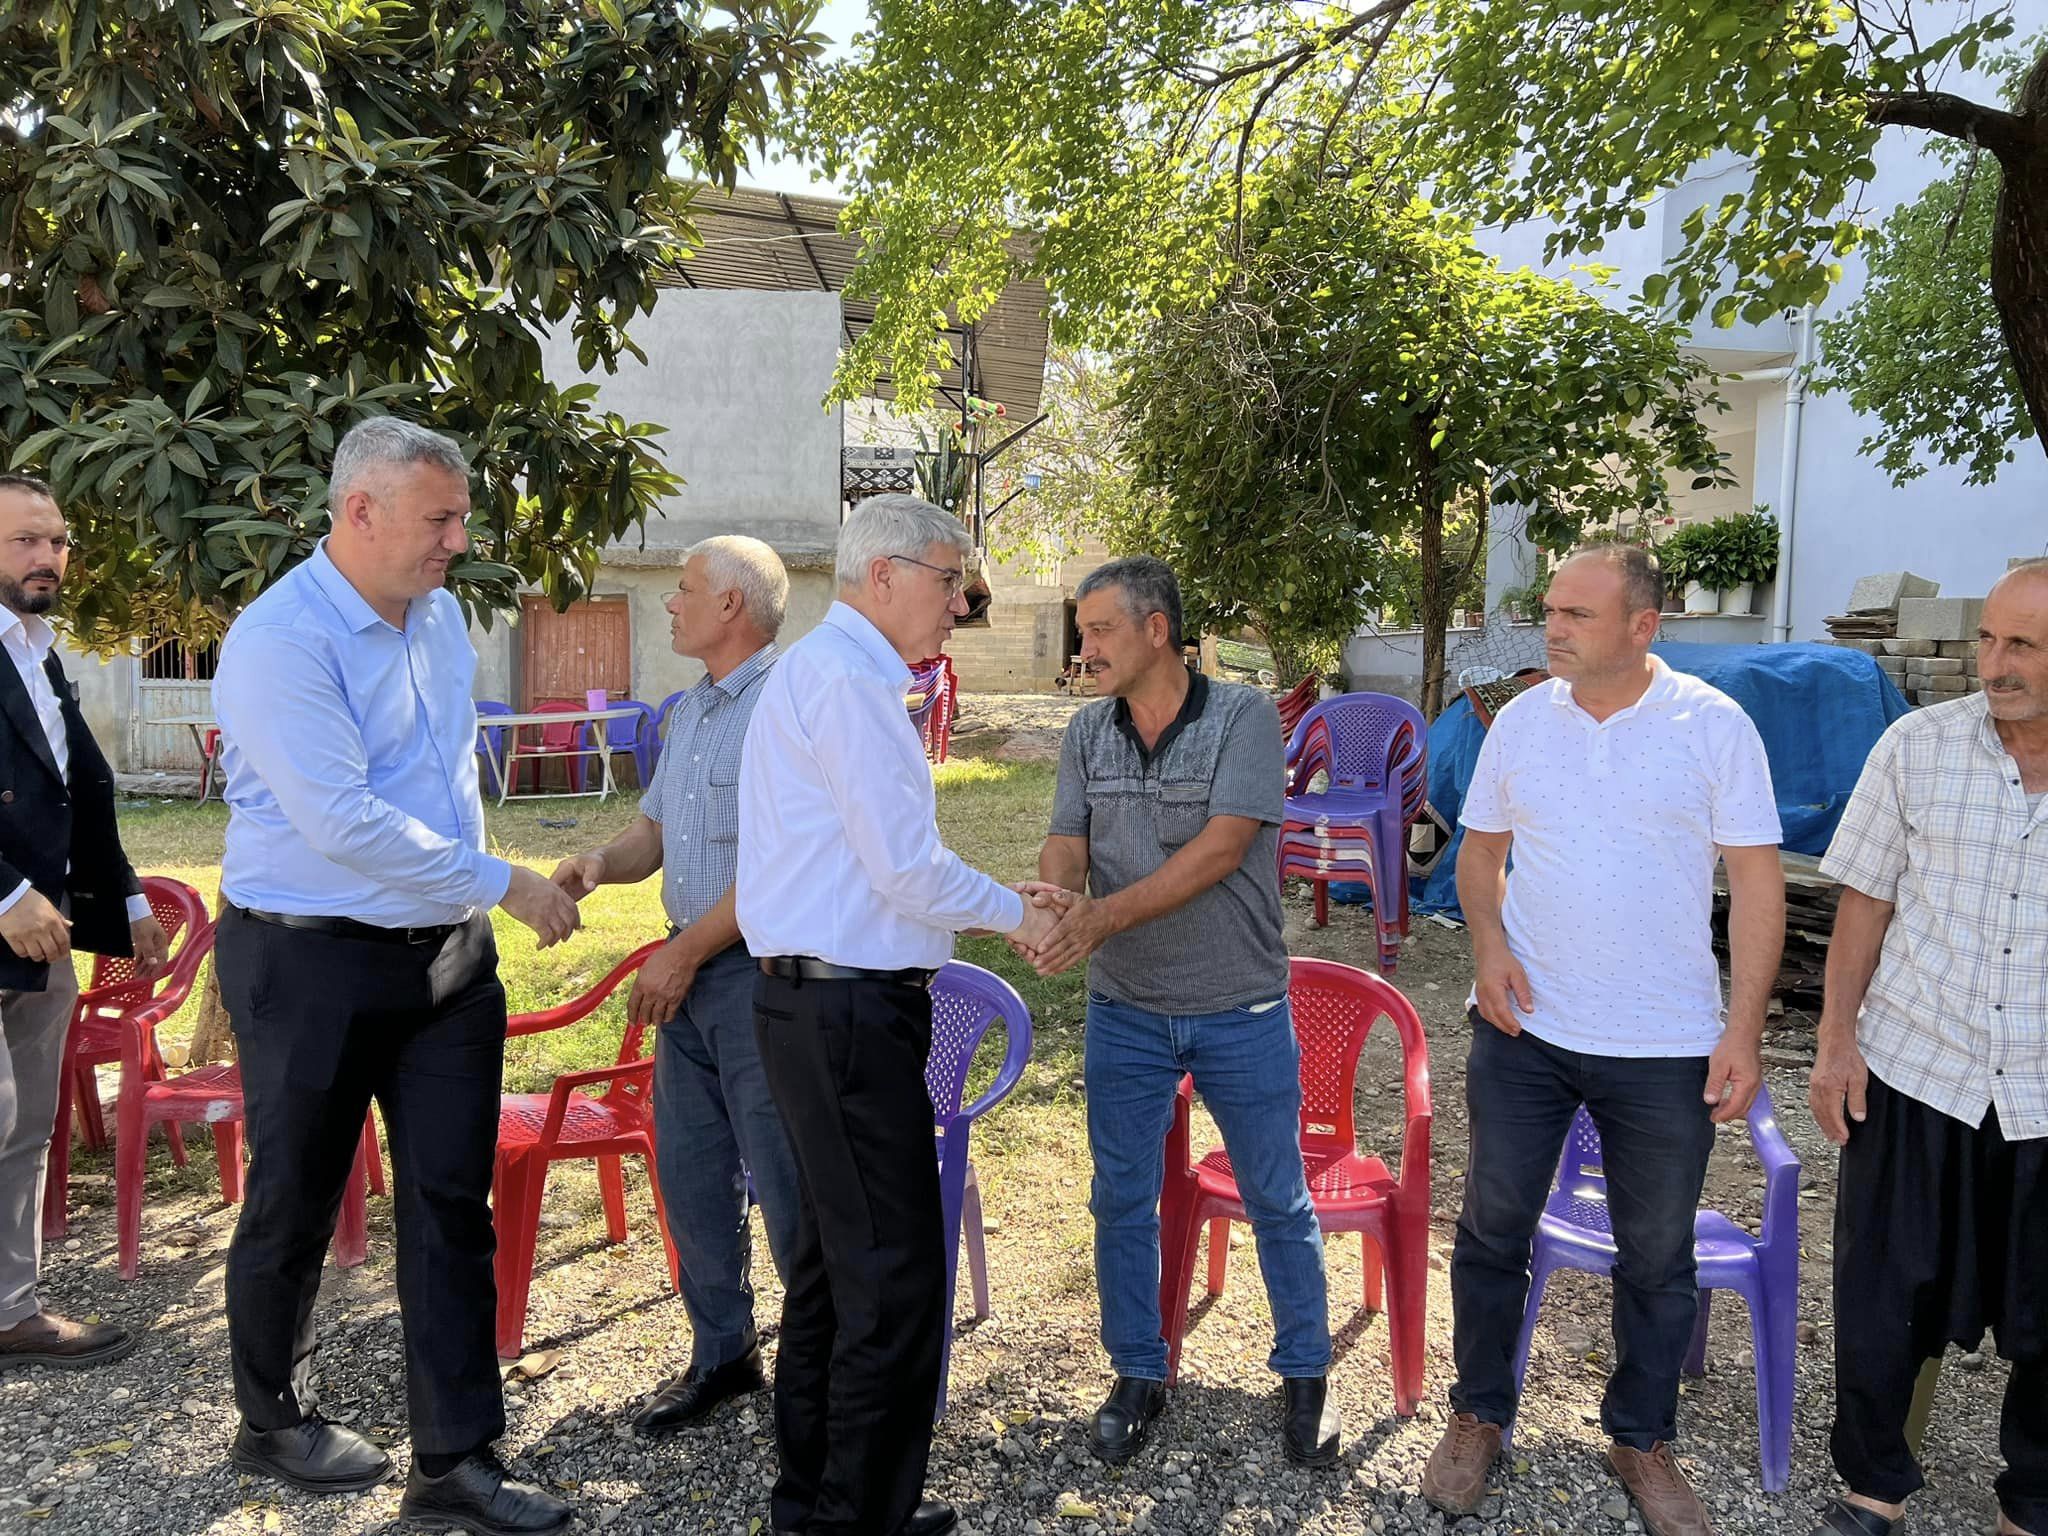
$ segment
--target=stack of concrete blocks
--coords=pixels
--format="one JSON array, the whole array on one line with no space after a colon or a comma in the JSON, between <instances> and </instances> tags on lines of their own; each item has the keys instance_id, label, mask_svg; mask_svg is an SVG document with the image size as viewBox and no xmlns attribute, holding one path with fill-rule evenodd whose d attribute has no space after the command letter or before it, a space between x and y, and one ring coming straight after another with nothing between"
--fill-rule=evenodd
<instances>
[{"instance_id":1,"label":"stack of concrete blocks","mask_svg":"<svg viewBox=\"0 0 2048 1536\"><path fill-rule=\"evenodd\" d=\"M1940 589L1937 582L1904 571L1863 576L1855 583L1845 614L1830 616L1824 621L1834 644L1876 655L1884 654L1878 641L1898 635L1899 604L1907 599L1936 597Z\"/></svg>"},{"instance_id":2,"label":"stack of concrete blocks","mask_svg":"<svg viewBox=\"0 0 2048 1536\"><path fill-rule=\"evenodd\" d=\"M1914 705L1936 703L1983 689L1978 669L1978 629L1984 600L1978 597L1905 598L1899 605L1899 636L1881 642L1885 652L1877 659Z\"/></svg>"}]
</instances>

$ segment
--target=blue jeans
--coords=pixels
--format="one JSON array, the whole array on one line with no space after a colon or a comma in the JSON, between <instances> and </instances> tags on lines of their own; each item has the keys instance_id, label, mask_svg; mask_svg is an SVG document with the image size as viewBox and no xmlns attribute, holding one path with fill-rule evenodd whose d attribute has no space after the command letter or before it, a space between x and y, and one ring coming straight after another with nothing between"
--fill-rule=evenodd
<instances>
[{"instance_id":1,"label":"blue jeans","mask_svg":"<svg viewBox=\"0 0 2048 1536\"><path fill-rule=\"evenodd\" d=\"M1457 1378L1449 1395L1453 1409L1502 1426L1513 1420L1518 1399L1512 1363L1528 1293L1533 1239L1573 1116L1583 1102L1599 1131L1612 1231L1619 1252L1612 1278L1615 1357L1602 1408L1602 1424L1612 1440L1639 1450L1674 1439L1680 1371L1698 1313L1693 1225L1715 1136L1704 1094L1707 1057L1623 1058L1586 1054L1550 1044L1527 1032L1510 1038L1472 1011L1466 1090L1470 1130L1468 1169L1450 1271Z\"/></svg>"},{"instance_id":2,"label":"blue jeans","mask_svg":"<svg viewBox=\"0 0 2048 1536\"><path fill-rule=\"evenodd\" d=\"M1169 1350L1161 1332L1159 1205L1163 1181L1163 1149L1180 1077L1189 1072L1221 1130L1255 1240L1277 1334L1268 1365L1284 1378L1325 1375L1331 1355L1322 1236L1308 1193L1300 1147L1299 1053L1286 1000L1262 1013L1245 1008L1200 1015L1160 1015L1089 993L1084 1064L1093 1177L1091 1198L1104 1346L1117 1375L1164 1381Z\"/></svg>"},{"instance_id":3,"label":"blue jeans","mask_svg":"<svg viewBox=\"0 0 2048 1536\"><path fill-rule=\"evenodd\" d=\"M654 1106L659 1176L669 1231L680 1260L682 1298L693 1329L692 1365L707 1370L741 1357L755 1344L747 1179L750 1174L778 1274L783 1275L794 1241L798 1202L795 1167L780 1116L768 1091L754 1034L753 993L759 966L742 944L734 944L701 967L675 1016L657 1031Z\"/></svg>"}]
</instances>

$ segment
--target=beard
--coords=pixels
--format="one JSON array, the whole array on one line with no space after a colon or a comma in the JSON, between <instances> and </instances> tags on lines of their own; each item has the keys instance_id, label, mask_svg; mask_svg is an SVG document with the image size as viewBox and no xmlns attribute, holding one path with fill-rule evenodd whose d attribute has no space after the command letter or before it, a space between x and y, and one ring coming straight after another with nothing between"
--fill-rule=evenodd
<instances>
[{"instance_id":1,"label":"beard","mask_svg":"<svg viewBox=\"0 0 2048 1536\"><path fill-rule=\"evenodd\" d=\"M43 593L29 593L21 583L8 576L0 575L0 602L17 613L39 616L53 608L58 594L54 585L51 591ZM40 570L29 573L29 579L43 578L54 583L61 583L61 577L52 570Z\"/></svg>"}]
</instances>

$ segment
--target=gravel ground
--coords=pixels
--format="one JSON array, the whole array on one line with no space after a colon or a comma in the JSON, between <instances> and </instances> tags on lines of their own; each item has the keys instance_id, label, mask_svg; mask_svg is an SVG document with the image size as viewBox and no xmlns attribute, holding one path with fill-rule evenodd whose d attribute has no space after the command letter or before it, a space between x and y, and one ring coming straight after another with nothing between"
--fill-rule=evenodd
<instances>
[{"instance_id":1,"label":"gravel ground","mask_svg":"<svg viewBox=\"0 0 2048 1536\"><path fill-rule=\"evenodd\" d=\"M952 1406L937 1432L929 1488L962 1508L965 1533L1100 1536L1105 1532L1624 1532L1641 1530L1602 1461L1597 1409L1611 1347L1605 1284L1570 1274L1554 1280L1539 1329L1515 1451L1479 1516L1447 1525L1414 1491L1440 1427L1451 1359L1446 1262L1466 1142L1462 1104L1464 936L1419 920L1396 980L1418 1004L1431 1038L1436 1113L1429 1389L1433 1399L1409 1422L1393 1417L1382 1320L1361 1313L1358 1243L1331 1241L1333 1388L1346 1419L1339 1467L1311 1474L1280 1456L1276 1385L1264 1367L1271 1326L1245 1231L1224 1297L1197 1309L1178 1390L1149 1450L1119 1472L1089 1456L1083 1424L1109 1382L1098 1346L1078 1084L1029 1081L1005 1128L999 1111L976 1146L988 1215L994 1318L962 1327L953 1353ZM117 1319L145 1335L129 1360L93 1373L19 1372L0 1378L0 1521L11 1529L88 1533L365 1533L395 1528L398 1483L351 1498L312 1498L238 1475L224 1454L234 1425L222 1312L223 1261L232 1224L203 1154L181 1175L160 1155L145 1216L142 1278L125 1285L115 1273L111 1162L87 1154L74 1170L74 1236L46 1256L45 1295L59 1309ZM643 1395L688 1360L687 1324L666 1280L643 1180L629 1173L629 1241L605 1246L594 1180L573 1164L552 1179L528 1332L538 1379L509 1382L507 1454L518 1470L569 1492L586 1531L763 1533L775 1461L766 1397L664 1443L642 1445L623 1426ZM1792 1490L1768 1497L1759 1488L1747 1319L1732 1297L1715 1308L1708 1377L1687 1385L1680 1409L1681 1455L1723 1534L1806 1532L1832 1478L1825 1447L1831 1407L1828 1254L1834 1159L1805 1114L1796 1038L1769 1080L1807 1170L1797 1423ZM320 1303L322 1408L405 1455L403 1382L388 1200L372 1198L370 1262L352 1273L329 1270ZM2002 1363L1952 1353L1928 1437L1928 1491L1915 1501L1913 1531L1991 1531ZM1360 1139L1374 1148L1398 1147L1399 1081L1391 1039L1373 1039L1361 1070ZM1291 949L1353 960L1369 953L1369 918L1335 907L1328 930L1310 930L1299 891L1288 901ZM1726 1132L1709 1185L1712 1202L1753 1221L1762 1182L1740 1129ZM761 1318L774 1318L780 1290L757 1242ZM1058 729L1052 710L1013 729Z\"/></svg>"}]
</instances>

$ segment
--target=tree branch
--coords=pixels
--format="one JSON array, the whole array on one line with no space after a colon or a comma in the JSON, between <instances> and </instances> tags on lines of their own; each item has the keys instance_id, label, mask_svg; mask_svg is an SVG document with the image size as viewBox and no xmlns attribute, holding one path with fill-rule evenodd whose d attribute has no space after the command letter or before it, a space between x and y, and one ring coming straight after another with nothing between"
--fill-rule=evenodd
<instances>
[{"instance_id":1,"label":"tree branch","mask_svg":"<svg viewBox=\"0 0 2048 1536\"><path fill-rule=\"evenodd\" d=\"M1920 128L1984 147L2004 161L2033 147L2035 136L2029 123L2017 115L1943 91L1872 96L1866 103L1867 120L1876 125Z\"/></svg>"},{"instance_id":2,"label":"tree branch","mask_svg":"<svg viewBox=\"0 0 2048 1536\"><path fill-rule=\"evenodd\" d=\"M1295 47L1277 54L1245 62L1226 70L1189 73L1185 78L1212 90L1239 79L1258 75L1280 66L1303 63L1313 56L1340 45L1376 21L1397 19L1418 4L1420 0L1379 0L1375 4L1331 28L1309 38Z\"/></svg>"}]
</instances>

